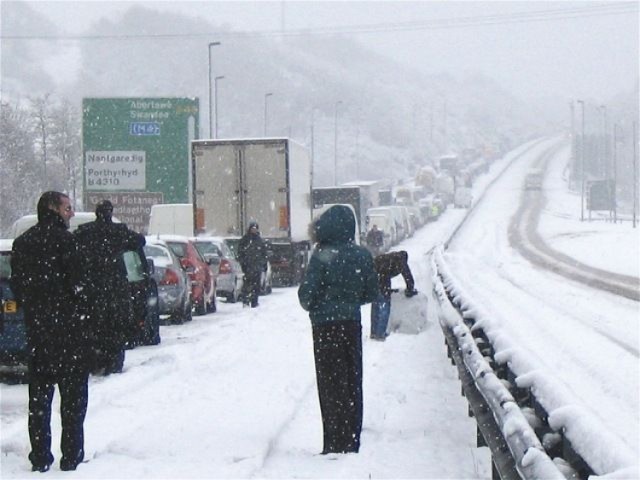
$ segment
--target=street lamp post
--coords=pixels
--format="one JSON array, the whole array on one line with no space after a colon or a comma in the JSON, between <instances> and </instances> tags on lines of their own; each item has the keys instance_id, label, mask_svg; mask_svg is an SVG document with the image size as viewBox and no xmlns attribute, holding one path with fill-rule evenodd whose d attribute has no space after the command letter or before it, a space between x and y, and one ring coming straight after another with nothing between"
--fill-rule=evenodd
<instances>
[{"instance_id":1,"label":"street lamp post","mask_svg":"<svg viewBox=\"0 0 640 480\"><path fill-rule=\"evenodd\" d=\"M638 157L637 159L638 154L637 150L638 140L638 128L637 123L635 120L633 123L633 132L632 136L633 140L633 215L632 220L633 228L636 228L637 222L636 218L637 214L638 200Z\"/></svg>"},{"instance_id":2,"label":"street lamp post","mask_svg":"<svg viewBox=\"0 0 640 480\"><path fill-rule=\"evenodd\" d=\"M585 105L583 100L577 100L577 103L581 103L581 111L582 115L581 122L581 147L580 151L581 165L581 218L580 216L581 221L584 221L584 207L585 185Z\"/></svg>"},{"instance_id":3,"label":"street lamp post","mask_svg":"<svg viewBox=\"0 0 640 480\"><path fill-rule=\"evenodd\" d=\"M210 42L208 45L208 80L209 89L208 87L209 107L209 129L210 137L213 137L213 115L212 111L213 107L212 96L212 56L211 47L220 45L220 42Z\"/></svg>"},{"instance_id":4,"label":"street lamp post","mask_svg":"<svg viewBox=\"0 0 640 480\"><path fill-rule=\"evenodd\" d=\"M337 175L338 141L338 131L337 127L338 113L338 106L343 102L338 100L335 104L334 119L334 185L337 185Z\"/></svg>"},{"instance_id":5,"label":"street lamp post","mask_svg":"<svg viewBox=\"0 0 640 480\"><path fill-rule=\"evenodd\" d=\"M218 138L218 81L223 79L226 77L222 76L217 76L214 78L215 108L215 123L214 134L213 138L215 139Z\"/></svg>"},{"instance_id":6,"label":"street lamp post","mask_svg":"<svg viewBox=\"0 0 640 480\"><path fill-rule=\"evenodd\" d=\"M607 127L607 109L606 105L601 105L600 109L603 115L603 132L602 136L603 140L602 142L603 146L602 151L602 157L604 172L605 179L609 180L609 171L608 150Z\"/></svg>"},{"instance_id":7,"label":"street lamp post","mask_svg":"<svg viewBox=\"0 0 640 480\"><path fill-rule=\"evenodd\" d=\"M268 109L267 111L268 104L267 100L269 97L273 95L273 93L269 92L270 93L265 93L264 98L264 135L266 138L267 134L267 119Z\"/></svg>"},{"instance_id":8,"label":"street lamp post","mask_svg":"<svg viewBox=\"0 0 640 480\"><path fill-rule=\"evenodd\" d=\"M313 173L314 175L315 155L315 112L318 107L312 107L311 116L311 125L310 129L311 139L311 159L312 181L312 185L314 180Z\"/></svg>"}]
</instances>

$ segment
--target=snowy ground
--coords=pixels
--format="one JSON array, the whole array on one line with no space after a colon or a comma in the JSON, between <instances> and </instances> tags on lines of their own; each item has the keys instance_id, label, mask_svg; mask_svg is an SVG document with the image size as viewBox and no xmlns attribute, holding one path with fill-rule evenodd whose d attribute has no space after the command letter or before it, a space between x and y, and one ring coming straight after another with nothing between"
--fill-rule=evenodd
<instances>
[{"instance_id":1,"label":"snowy ground","mask_svg":"<svg viewBox=\"0 0 640 480\"><path fill-rule=\"evenodd\" d=\"M545 192L550 198L542 215L539 230L542 236L551 247L588 265L605 270L640 278L640 227L634 229L628 216L624 220L613 223L601 211L602 215L592 215L592 221L588 221L588 214L585 210L585 221L580 221L581 211L581 197L579 193L571 192L568 188L566 164L568 160L569 150L565 149L556 161L550 163L545 183Z\"/></svg>"},{"instance_id":2,"label":"snowy ground","mask_svg":"<svg viewBox=\"0 0 640 480\"><path fill-rule=\"evenodd\" d=\"M91 377L86 433L86 456L89 461L73 473L61 472L55 463L48 478L428 478L474 479L491 477L488 449L475 449L476 429L461 395L456 371L447 358L442 332L431 313L421 334L393 333L384 344L367 340L369 306L363 308L364 364L364 424L361 453L341 456L321 456L322 437L313 363L311 332L307 314L298 305L295 288L282 288L261 299L260 309L248 309L220 302L218 312L179 326L162 326L162 344L128 351L124 374L103 378ZM477 276L474 267L502 270L507 262L526 272L527 262L515 256L496 255L510 250L502 236L502 221L482 212L474 229L465 234L475 245L464 255L449 258L476 295L503 320L523 308L495 290L503 286L490 276ZM623 380L613 368L616 361L628 362L626 357L605 347L587 365L586 371L604 382L598 391L575 391L605 408L604 414L624 441L638 437L637 355L629 360ZM28 451L26 385L4 385L0 385L1 431L0 477L5 478L31 478ZM591 321L600 316L601 326L637 348L637 303L574 289L579 301L596 298L590 309L581 306L576 315L584 314ZM427 294L431 286L427 251L449 237L467 211L450 208L440 220L428 225L399 247L408 250L418 289ZM567 314L551 310L552 322L566 324L564 335L581 338L582 348L593 349L599 340ZM580 253L603 247L601 239L616 227L599 221L589 227L600 234L579 235ZM475 197L508 162L512 155L493 165L490 174L476 183ZM550 296L567 281L551 274L541 274ZM557 371L583 381L584 370L562 363ZM527 308L544 315L547 298L527 299ZM53 414L54 455L59 459L59 415ZM564 226L550 227L545 220L542 226L554 238L570 238L560 234ZM613 272L621 268L610 256L607 264ZM627 223L620 236L636 235ZM630 324L627 328L614 328L621 320ZM530 341L525 330L515 337ZM563 214L575 215L573 204ZM520 176L511 179L515 191ZM393 284L404 287L398 277Z\"/></svg>"},{"instance_id":3,"label":"snowy ground","mask_svg":"<svg viewBox=\"0 0 640 480\"><path fill-rule=\"evenodd\" d=\"M640 364L638 360L640 305L635 301L586 287L532 266L510 247L507 234L510 219L517 209L525 175L535 159L533 155L523 157L491 188L490 193L459 232L458 238L450 244L444 256L460 287L479 311L478 317L500 356L509 360L522 386L533 386L537 396L555 421L564 426L573 445L590 463L597 473L617 471L637 464L640 434ZM624 263L637 262L639 233L628 222L622 225L592 221L585 235L586 224L576 221L575 201L568 201L558 176L566 164L568 152L565 148L553 157L549 174L543 188L553 209L548 209L540 223L543 237L553 231L552 245L557 245L558 232L576 239L575 244L563 245L565 252L586 263L593 263L596 256L602 269L631 272ZM553 143L545 142L536 148L540 153ZM566 218L562 225L558 218Z\"/></svg>"}]
</instances>

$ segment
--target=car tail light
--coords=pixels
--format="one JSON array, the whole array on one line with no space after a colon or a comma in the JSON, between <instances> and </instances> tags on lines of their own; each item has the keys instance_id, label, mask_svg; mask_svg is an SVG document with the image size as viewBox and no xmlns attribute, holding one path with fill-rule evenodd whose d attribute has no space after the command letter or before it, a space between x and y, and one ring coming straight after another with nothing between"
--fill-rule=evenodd
<instances>
[{"instance_id":1,"label":"car tail light","mask_svg":"<svg viewBox=\"0 0 640 480\"><path fill-rule=\"evenodd\" d=\"M221 261L219 267L219 274L227 274L232 273L232 267L230 262L226 259L221 259Z\"/></svg>"},{"instance_id":2,"label":"car tail light","mask_svg":"<svg viewBox=\"0 0 640 480\"><path fill-rule=\"evenodd\" d=\"M160 282L160 285L177 285L180 283L178 274L172 269L167 268L163 277Z\"/></svg>"}]
</instances>

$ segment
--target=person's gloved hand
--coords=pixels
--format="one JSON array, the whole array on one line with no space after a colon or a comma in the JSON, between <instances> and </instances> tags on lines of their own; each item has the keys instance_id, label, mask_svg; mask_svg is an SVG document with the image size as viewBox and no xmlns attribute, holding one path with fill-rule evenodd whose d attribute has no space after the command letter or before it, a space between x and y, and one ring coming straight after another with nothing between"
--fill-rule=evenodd
<instances>
[{"instance_id":1,"label":"person's gloved hand","mask_svg":"<svg viewBox=\"0 0 640 480\"><path fill-rule=\"evenodd\" d=\"M405 296L409 298L414 296L419 292L415 289L410 289L412 290L406 289L404 293L405 293Z\"/></svg>"}]
</instances>

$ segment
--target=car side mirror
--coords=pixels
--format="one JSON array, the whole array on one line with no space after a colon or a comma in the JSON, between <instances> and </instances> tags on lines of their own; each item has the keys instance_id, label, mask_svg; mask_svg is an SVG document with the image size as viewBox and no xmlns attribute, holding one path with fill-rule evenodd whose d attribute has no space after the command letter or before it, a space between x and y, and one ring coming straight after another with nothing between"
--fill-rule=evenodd
<instances>
[{"instance_id":1,"label":"car side mirror","mask_svg":"<svg viewBox=\"0 0 640 480\"><path fill-rule=\"evenodd\" d=\"M154 260L150 258L147 258L147 272L149 276L153 276L155 273L155 267Z\"/></svg>"},{"instance_id":2,"label":"car side mirror","mask_svg":"<svg viewBox=\"0 0 640 480\"><path fill-rule=\"evenodd\" d=\"M205 255L205 259L208 265L213 266L219 266L221 262L221 258L219 256L211 254L207 254L209 255Z\"/></svg>"}]
</instances>

